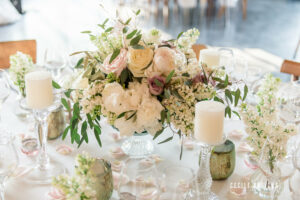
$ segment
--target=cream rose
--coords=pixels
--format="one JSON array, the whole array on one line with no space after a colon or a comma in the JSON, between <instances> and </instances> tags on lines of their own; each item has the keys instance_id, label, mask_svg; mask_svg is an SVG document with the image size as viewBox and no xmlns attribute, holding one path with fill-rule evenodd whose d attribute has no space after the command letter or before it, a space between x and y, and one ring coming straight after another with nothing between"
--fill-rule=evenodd
<instances>
[{"instance_id":1,"label":"cream rose","mask_svg":"<svg viewBox=\"0 0 300 200\"><path fill-rule=\"evenodd\" d=\"M150 67L145 71L145 75L148 77L158 76L162 75L164 76L168 76L171 71L175 69L175 59L174 54L175 54L174 50L171 49L167 47L161 47L156 50L155 53L153 60L153 65Z\"/></svg>"},{"instance_id":2,"label":"cream rose","mask_svg":"<svg viewBox=\"0 0 300 200\"><path fill-rule=\"evenodd\" d=\"M123 49L121 49L119 55L109 64L110 59L112 55L112 54L106 57L106 59L104 61L103 65L100 66L101 71L107 74L114 72L118 77L126 66L127 62L127 50Z\"/></svg>"},{"instance_id":3,"label":"cream rose","mask_svg":"<svg viewBox=\"0 0 300 200\"><path fill-rule=\"evenodd\" d=\"M151 48L137 49L129 48L129 63L128 67L135 77L142 77L146 76L144 74L145 68L149 65L153 58L153 51Z\"/></svg>"}]
</instances>

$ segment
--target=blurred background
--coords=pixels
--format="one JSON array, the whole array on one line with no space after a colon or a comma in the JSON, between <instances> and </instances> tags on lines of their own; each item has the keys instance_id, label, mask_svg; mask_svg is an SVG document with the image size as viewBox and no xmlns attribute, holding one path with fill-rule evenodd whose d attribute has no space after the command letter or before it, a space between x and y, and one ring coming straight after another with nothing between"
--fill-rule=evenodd
<instances>
[{"instance_id":1,"label":"blurred background","mask_svg":"<svg viewBox=\"0 0 300 200\"><path fill-rule=\"evenodd\" d=\"M70 52L78 50L84 50L93 48L89 42L88 37L80 32L87 30L100 30L96 25L101 23L108 17L115 14L116 9L120 12L127 12L132 9L134 10L141 9L140 24L147 29L154 27L161 29L170 37L176 37L178 33L189 28L195 27L199 29L201 33L198 43L214 46L219 46L243 48L260 48L280 57L288 59L300 60L300 56L296 49L299 44L300 34L300 0L106 0L102 1L98 0L0 0L0 36L0 41L7 41L29 39L33 39L37 40L37 58L38 62L42 58L44 50L50 48L59 51L63 51ZM103 4L107 11L104 11L99 5Z\"/></svg>"}]
</instances>

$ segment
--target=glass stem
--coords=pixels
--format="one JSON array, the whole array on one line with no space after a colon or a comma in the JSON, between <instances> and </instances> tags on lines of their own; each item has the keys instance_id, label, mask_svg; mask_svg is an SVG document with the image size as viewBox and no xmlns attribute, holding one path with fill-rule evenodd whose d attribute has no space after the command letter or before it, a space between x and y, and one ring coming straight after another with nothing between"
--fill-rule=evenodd
<instances>
[{"instance_id":1,"label":"glass stem","mask_svg":"<svg viewBox=\"0 0 300 200\"><path fill-rule=\"evenodd\" d=\"M5 200L4 192L5 190L4 189L4 185L3 181L1 181L0 186L0 200Z\"/></svg>"},{"instance_id":2,"label":"glass stem","mask_svg":"<svg viewBox=\"0 0 300 200\"><path fill-rule=\"evenodd\" d=\"M212 146L208 145L202 145L200 148L199 164L199 168L197 174L197 186L199 195L203 197L202 199L206 199L205 198L205 196L210 194L210 190L212 183L212 179L210 171L210 158L211 154Z\"/></svg>"},{"instance_id":3,"label":"glass stem","mask_svg":"<svg viewBox=\"0 0 300 200\"><path fill-rule=\"evenodd\" d=\"M36 115L39 115L35 118L37 118L37 127L40 149L40 151L38 159L38 166L40 170L46 170L49 164L49 157L47 154L47 132L48 134L47 118L40 113L39 112L35 112Z\"/></svg>"}]
</instances>

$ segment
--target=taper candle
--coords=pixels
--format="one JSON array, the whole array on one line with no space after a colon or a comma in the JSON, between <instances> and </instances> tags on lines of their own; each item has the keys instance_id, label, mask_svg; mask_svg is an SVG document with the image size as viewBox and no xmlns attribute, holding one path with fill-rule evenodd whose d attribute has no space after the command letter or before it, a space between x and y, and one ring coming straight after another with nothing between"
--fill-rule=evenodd
<instances>
[{"instance_id":1,"label":"taper candle","mask_svg":"<svg viewBox=\"0 0 300 200\"><path fill-rule=\"evenodd\" d=\"M225 108L224 104L214 101L201 101L196 104L195 109L194 133L195 138L199 141L210 145L215 145L220 143L223 139L223 132L224 122Z\"/></svg>"},{"instance_id":2,"label":"taper candle","mask_svg":"<svg viewBox=\"0 0 300 200\"><path fill-rule=\"evenodd\" d=\"M46 71L36 71L25 74L25 78L26 99L28 107L34 109L43 109L51 105L53 102L54 96L53 98L52 78L50 73Z\"/></svg>"},{"instance_id":3,"label":"taper candle","mask_svg":"<svg viewBox=\"0 0 300 200\"><path fill-rule=\"evenodd\" d=\"M205 63L209 68L219 66L220 62L220 52L216 50L212 49L204 49L200 51L200 62Z\"/></svg>"}]
</instances>

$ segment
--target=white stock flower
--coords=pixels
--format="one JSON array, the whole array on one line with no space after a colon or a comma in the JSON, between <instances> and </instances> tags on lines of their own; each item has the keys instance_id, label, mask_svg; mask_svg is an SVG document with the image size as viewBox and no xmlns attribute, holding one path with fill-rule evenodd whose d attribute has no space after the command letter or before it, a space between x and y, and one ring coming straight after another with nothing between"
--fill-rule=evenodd
<instances>
[{"instance_id":1,"label":"white stock flower","mask_svg":"<svg viewBox=\"0 0 300 200\"><path fill-rule=\"evenodd\" d=\"M150 30L143 35L144 38L143 38L146 43L149 44L159 44L161 41L161 34L160 30L154 28Z\"/></svg>"}]
</instances>

